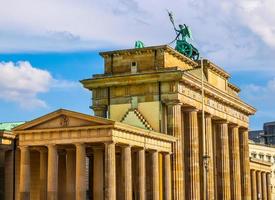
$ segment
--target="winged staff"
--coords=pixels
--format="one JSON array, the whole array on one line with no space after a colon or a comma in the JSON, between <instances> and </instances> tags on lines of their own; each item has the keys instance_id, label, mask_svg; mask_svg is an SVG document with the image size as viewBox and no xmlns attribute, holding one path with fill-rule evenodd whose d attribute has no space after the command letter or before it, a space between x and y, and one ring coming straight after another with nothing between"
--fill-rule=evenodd
<instances>
[{"instance_id":1,"label":"winged staff","mask_svg":"<svg viewBox=\"0 0 275 200\"><path fill-rule=\"evenodd\" d=\"M169 18L172 24L176 34L176 37L170 44L174 43L176 40L176 45L175 49L179 52L190 58L194 60L197 60L199 57L199 53L197 49L189 42L188 41L190 38L192 41L192 33L190 28L185 24L179 24L179 29L176 28L175 21L173 15L173 14L171 11L167 10ZM181 38L178 37L182 36L181 37Z\"/></svg>"}]
</instances>

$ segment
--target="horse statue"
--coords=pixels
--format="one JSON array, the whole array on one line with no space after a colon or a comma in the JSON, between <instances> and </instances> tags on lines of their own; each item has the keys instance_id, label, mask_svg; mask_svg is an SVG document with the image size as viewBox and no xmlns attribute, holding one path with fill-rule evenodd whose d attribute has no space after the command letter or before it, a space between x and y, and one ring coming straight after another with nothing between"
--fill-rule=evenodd
<instances>
[{"instance_id":1,"label":"horse statue","mask_svg":"<svg viewBox=\"0 0 275 200\"><path fill-rule=\"evenodd\" d=\"M199 52L189 41L189 40L193 40L192 38L192 34L191 30L186 24L182 25L182 24L179 25L179 29L176 28L173 17L171 12L168 12L170 19L176 33L176 37L174 41L172 42L176 41L176 45L175 49L182 54L192 59L193 60L198 60L199 58Z\"/></svg>"}]
</instances>

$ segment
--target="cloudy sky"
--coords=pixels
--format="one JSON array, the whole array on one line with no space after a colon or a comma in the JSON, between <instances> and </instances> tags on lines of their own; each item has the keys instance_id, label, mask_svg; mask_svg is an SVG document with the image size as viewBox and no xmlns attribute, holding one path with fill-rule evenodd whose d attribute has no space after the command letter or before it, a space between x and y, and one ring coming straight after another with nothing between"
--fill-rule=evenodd
<instances>
[{"instance_id":1,"label":"cloudy sky","mask_svg":"<svg viewBox=\"0 0 275 200\"><path fill-rule=\"evenodd\" d=\"M106 0L102 1L96 0L49 0L45 1L39 0L8 0L10 1L0 0L0 117L0 121L12 121L29 120L38 116L62 107L90 114L89 108L91 95L81 87L78 80L89 77L93 74L102 72L102 60L98 55L98 51L113 49L133 47L135 40L142 40L146 46L152 45L167 44L173 40L175 36L165 9L172 10L177 23L186 23L192 28L194 43L204 56L225 69L232 74L231 81L242 88L241 97L258 109L258 113L251 120L251 129L261 129L263 122L275 120L275 0L180 0L169 1L159 0Z\"/></svg>"}]
</instances>

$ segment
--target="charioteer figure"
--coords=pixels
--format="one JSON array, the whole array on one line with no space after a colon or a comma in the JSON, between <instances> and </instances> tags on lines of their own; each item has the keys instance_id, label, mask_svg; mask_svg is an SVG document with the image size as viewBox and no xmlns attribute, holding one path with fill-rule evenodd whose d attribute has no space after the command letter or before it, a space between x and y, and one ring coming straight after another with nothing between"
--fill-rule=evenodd
<instances>
[{"instance_id":1,"label":"charioteer figure","mask_svg":"<svg viewBox=\"0 0 275 200\"><path fill-rule=\"evenodd\" d=\"M171 12L168 12L170 19L176 33L176 37L174 41L176 41L176 45L175 49L179 52L188 57L194 60L198 60L199 58L199 51L188 41L191 40L192 40L192 34L191 30L188 26L184 24L185 25L180 24L179 27L179 29L176 28L174 21L173 16Z\"/></svg>"}]
</instances>

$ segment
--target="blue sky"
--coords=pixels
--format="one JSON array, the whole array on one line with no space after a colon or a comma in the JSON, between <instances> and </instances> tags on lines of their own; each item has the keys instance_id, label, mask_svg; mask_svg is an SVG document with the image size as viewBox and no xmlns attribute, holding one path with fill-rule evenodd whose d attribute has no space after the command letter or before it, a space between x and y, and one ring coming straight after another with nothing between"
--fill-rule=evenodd
<instances>
[{"instance_id":1,"label":"blue sky","mask_svg":"<svg viewBox=\"0 0 275 200\"><path fill-rule=\"evenodd\" d=\"M176 0L172 3L162 0L141 1L131 0L109 0L103 1L95 0L91 1L85 0L63 0L57 1L53 0L41 1L43 0L8 1L0 0L1 5L0 34L0 121L14 121L29 120L52 111L61 107L87 113L92 113L89 109L91 94L79 85L79 80L89 77L96 73L101 73L103 69L102 58L98 55L98 51L133 47L135 40L142 40L146 46L163 44L167 44L175 38L174 33L166 13L166 9L172 10L175 16L176 23L186 23L192 28L194 43L203 55L229 72L232 76L231 81L242 89L240 96L247 102L257 108L258 112L251 119L251 129L261 129L264 122L275 120L275 18L275 4L273 0L222 0L218 1L210 0Z\"/></svg>"}]
</instances>

